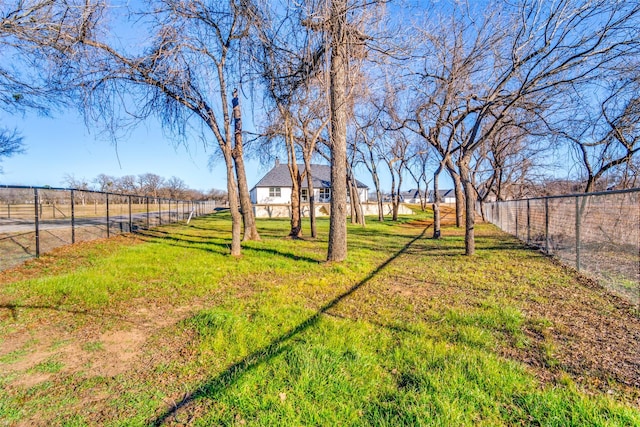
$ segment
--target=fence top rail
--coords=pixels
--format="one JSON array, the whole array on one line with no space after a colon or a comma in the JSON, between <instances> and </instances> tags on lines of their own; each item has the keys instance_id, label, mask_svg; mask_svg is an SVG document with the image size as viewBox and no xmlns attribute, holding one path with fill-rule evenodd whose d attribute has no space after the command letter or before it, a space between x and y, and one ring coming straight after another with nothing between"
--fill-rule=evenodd
<instances>
[{"instance_id":1,"label":"fence top rail","mask_svg":"<svg viewBox=\"0 0 640 427\"><path fill-rule=\"evenodd\" d=\"M96 190L83 189L42 186L7 185L0 184L0 189L34 189L43 190L66 191L73 191L116 196L125 197L133 197L146 198L158 201L165 201L189 203L199 203L210 202L214 200L191 200L173 199L161 197L149 196L136 194L107 192Z\"/></svg>"},{"instance_id":2,"label":"fence top rail","mask_svg":"<svg viewBox=\"0 0 640 427\"><path fill-rule=\"evenodd\" d=\"M518 199L514 199L498 201L488 202L489 203L502 203L519 201L536 200L554 199L565 198L586 197L593 196L601 196L619 194L633 193L640 192L640 188L634 188L630 189L616 190L593 192L587 193L573 193L562 195L555 195L534 197L528 198Z\"/></svg>"}]
</instances>

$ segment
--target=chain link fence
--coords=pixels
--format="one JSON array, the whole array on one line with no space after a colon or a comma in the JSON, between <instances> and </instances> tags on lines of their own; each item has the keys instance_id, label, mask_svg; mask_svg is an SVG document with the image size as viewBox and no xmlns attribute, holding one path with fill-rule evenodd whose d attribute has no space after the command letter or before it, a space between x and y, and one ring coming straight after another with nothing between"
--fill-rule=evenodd
<instances>
[{"instance_id":1,"label":"chain link fence","mask_svg":"<svg viewBox=\"0 0 640 427\"><path fill-rule=\"evenodd\" d=\"M530 245L537 247L547 254L558 258L561 262L597 279L603 286L625 298L637 307L640 307L640 189L628 190L486 203L481 207L486 220Z\"/></svg>"},{"instance_id":2,"label":"chain link fence","mask_svg":"<svg viewBox=\"0 0 640 427\"><path fill-rule=\"evenodd\" d=\"M180 221L214 212L216 207L215 201L187 201L153 197L71 189L15 186L0 186L0 271L9 268L60 246L79 242L108 237Z\"/></svg>"}]
</instances>

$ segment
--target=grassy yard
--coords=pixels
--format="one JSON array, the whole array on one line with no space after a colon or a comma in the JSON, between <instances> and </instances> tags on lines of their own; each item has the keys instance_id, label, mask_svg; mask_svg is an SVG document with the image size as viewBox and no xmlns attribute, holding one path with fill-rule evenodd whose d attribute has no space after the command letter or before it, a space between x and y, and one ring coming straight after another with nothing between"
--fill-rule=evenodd
<instances>
[{"instance_id":1,"label":"grassy yard","mask_svg":"<svg viewBox=\"0 0 640 427\"><path fill-rule=\"evenodd\" d=\"M0 273L0 425L130 426L157 425L350 425L413 426L577 425L626 426L640 425L640 320L634 310L592 283L486 224L477 226L477 256L464 257L463 231L445 225L442 240L432 240L429 215L402 218L398 223L369 221L366 228L349 225L349 260L340 264L325 263L328 220L319 219L320 239L287 240L288 220L259 220L262 241L245 243L241 259L228 257L230 220L220 214L193 220L190 225L170 225L136 237L123 236L61 248L19 268Z\"/></svg>"}]
</instances>

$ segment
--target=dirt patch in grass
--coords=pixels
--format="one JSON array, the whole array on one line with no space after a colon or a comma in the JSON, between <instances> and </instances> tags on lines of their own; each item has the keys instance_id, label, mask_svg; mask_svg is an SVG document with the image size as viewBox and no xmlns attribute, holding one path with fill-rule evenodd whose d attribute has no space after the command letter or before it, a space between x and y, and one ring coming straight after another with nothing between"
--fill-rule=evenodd
<instances>
[{"instance_id":1,"label":"dirt patch in grass","mask_svg":"<svg viewBox=\"0 0 640 427\"><path fill-rule=\"evenodd\" d=\"M138 364L148 338L163 328L177 323L199 307L195 305L175 308L164 306L146 306L115 317L97 316L88 322L78 325L73 313L65 313L53 310L46 317L51 323L36 326L31 324L16 328L13 332L4 336L0 356L4 361L3 368L6 375L16 374L15 379L9 382L9 386L28 388L50 379L57 372L47 373L39 372L37 367L48 360L55 360L61 364L60 373L64 375L83 373L92 376L113 377L132 369ZM29 316L34 309L22 309L20 316Z\"/></svg>"}]
</instances>

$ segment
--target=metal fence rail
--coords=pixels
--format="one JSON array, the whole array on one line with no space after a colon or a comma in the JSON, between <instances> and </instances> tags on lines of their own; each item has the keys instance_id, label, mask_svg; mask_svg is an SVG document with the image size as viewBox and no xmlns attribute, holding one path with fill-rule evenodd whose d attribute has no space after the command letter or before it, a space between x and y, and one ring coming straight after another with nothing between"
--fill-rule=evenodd
<instances>
[{"instance_id":1,"label":"metal fence rail","mask_svg":"<svg viewBox=\"0 0 640 427\"><path fill-rule=\"evenodd\" d=\"M564 263L597 279L603 286L627 299L633 304L640 308L640 189L627 190L486 203L481 207L487 220L526 243L539 248L548 254L556 257Z\"/></svg>"},{"instance_id":2,"label":"metal fence rail","mask_svg":"<svg viewBox=\"0 0 640 427\"><path fill-rule=\"evenodd\" d=\"M143 196L61 188L10 186L0 186L0 270L14 266L60 246L99 238L103 238L174 222L215 212L216 201L189 201Z\"/></svg>"}]
</instances>

